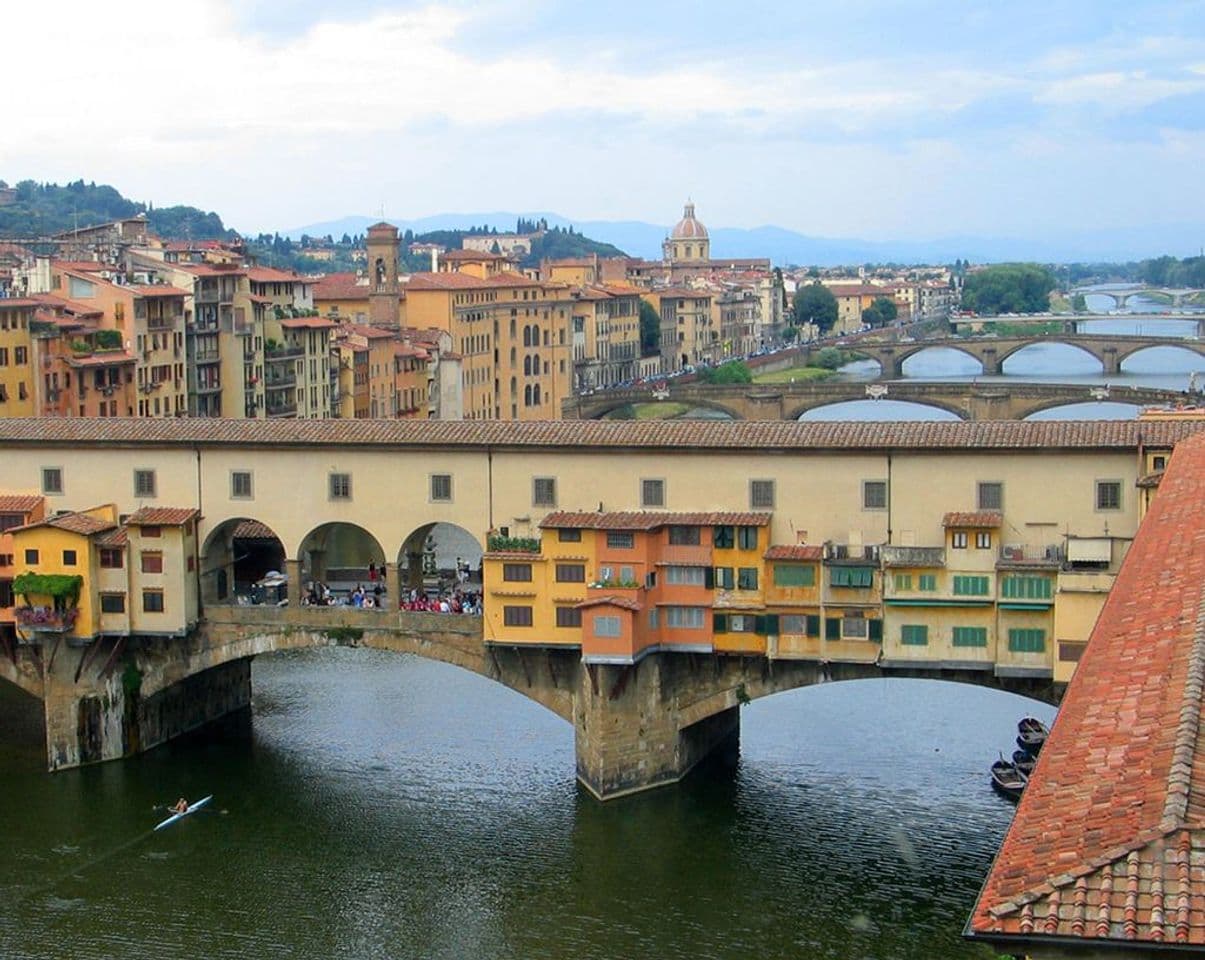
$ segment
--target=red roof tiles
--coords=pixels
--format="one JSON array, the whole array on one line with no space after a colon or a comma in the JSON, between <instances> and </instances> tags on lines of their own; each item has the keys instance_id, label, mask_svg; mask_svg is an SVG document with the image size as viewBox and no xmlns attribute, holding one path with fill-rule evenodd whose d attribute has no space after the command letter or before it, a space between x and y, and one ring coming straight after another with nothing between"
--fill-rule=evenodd
<instances>
[{"instance_id":1,"label":"red roof tiles","mask_svg":"<svg viewBox=\"0 0 1205 960\"><path fill-rule=\"evenodd\" d=\"M66 513L46 518L22 527L12 528L11 532L33 529L48 526L82 535L89 535L112 529L118 526L114 522L98 518L86 513Z\"/></svg>"},{"instance_id":2,"label":"red roof tiles","mask_svg":"<svg viewBox=\"0 0 1205 960\"><path fill-rule=\"evenodd\" d=\"M1179 443L1097 622L1013 822L980 895L969 926L971 935L1017 946L1049 936L1205 947L1205 738L1201 735L1205 694L1205 435L1198 434Z\"/></svg>"},{"instance_id":3,"label":"red roof tiles","mask_svg":"<svg viewBox=\"0 0 1205 960\"><path fill-rule=\"evenodd\" d=\"M940 451L1033 449L1136 450L1141 441L1148 447L1167 447L1205 428L1205 421L1180 420L1142 423L1135 421L826 422L776 421L474 421L251 419L217 418L0 418L0 443L30 446L85 445L132 442L173 446L244 444L270 446L323 445L385 447L490 447L504 449L573 446L583 450L650 449L727 451L738 455L753 450L793 451L922 449Z\"/></svg>"},{"instance_id":4,"label":"red roof tiles","mask_svg":"<svg viewBox=\"0 0 1205 960\"><path fill-rule=\"evenodd\" d=\"M274 531L264 523L253 520L243 520L236 525L232 533L232 539L257 539L274 540L278 539Z\"/></svg>"},{"instance_id":5,"label":"red roof tiles","mask_svg":"<svg viewBox=\"0 0 1205 960\"><path fill-rule=\"evenodd\" d=\"M763 557L768 560L780 560L815 561L823 558L823 545L799 544L801 545L779 545L769 546Z\"/></svg>"},{"instance_id":6,"label":"red roof tiles","mask_svg":"<svg viewBox=\"0 0 1205 960\"><path fill-rule=\"evenodd\" d=\"M142 507L126 519L127 526L179 526L188 522L198 515L198 511L193 508L165 507Z\"/></svg>"},{"instance_id":7,"label":"red roof tiles","mask_svg":"<svg viewBox=\"0 0 1205 960\"><path fill-rule=\"evenodd\" d=\"M1003 522L1002 513L995 511L975 511L973 512L954 512L946 513L943 517L943 527L948 528L956 527L965 528L999 528Z\"/></svg>"},{"instance_id":8,"label":"red roof tiles","mask_svg":"<svg viewBox=\"0 0 1205 960\"><path fill-rule=\"evenodd\" d=\"M540 523L541 528L552 529L651 530L666 526L714 526L719 525L764 526L769 524L771 517L769 513L710 512L706 513L632 512L562 512L549 513Z\"/></svg>"},{"instance_id":9,"label":"red roof tiles","mask_svg":"<svg viewBox=\"0 0 1205 960\"><path fill-rule=\"evenodd\" d=\"M44 498L40 495L0 494L0 513L27 513L35 509L42 503Z\"/></svg>"}]
</instances>

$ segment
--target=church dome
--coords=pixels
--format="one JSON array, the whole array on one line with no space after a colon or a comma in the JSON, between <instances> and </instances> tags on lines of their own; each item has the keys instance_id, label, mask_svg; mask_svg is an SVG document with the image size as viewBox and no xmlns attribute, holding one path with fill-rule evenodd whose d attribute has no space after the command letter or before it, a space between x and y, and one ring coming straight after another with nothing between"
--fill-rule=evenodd
<instances>
[{"instance_id":1,"label":"church dome","mask_svg":"<svg viewBox=\"0 0 1205 960\"><path fill-rule=\"evenodd\" d=\"M699 240L708 238L708 233L704 225L695 218L695 211L693 202L689 202L685 205L683 218L676 224L671 233L671 240Z\"/></svg>"}]
</instances>

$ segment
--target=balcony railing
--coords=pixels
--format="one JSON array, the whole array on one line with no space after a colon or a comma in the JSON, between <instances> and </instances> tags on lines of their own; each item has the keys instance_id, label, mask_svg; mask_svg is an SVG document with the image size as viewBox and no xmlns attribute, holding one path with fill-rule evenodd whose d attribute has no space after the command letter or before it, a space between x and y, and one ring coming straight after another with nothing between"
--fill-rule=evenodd
<instances>
[{"instance_id":1,"label":"balcony railing","mask_svg":"<svg viewBox=\"0 0 1205 960\"><path fill-rule=\"evenodd\" d=\"M1000 547L999 564L1004 565L1012 564L1060 566L1064 558L1064 551L1062 545L1058 544L1043 545L1021 544L1005 544Z\"/></svg>"},{"instance_id":2,"label":"balcony railing","mask_svg":"<svg viewBox=\"0 0 1205 960\"><path fill-rule=\"evenodd\" d=\"M869 562L878 563L880 556L880 545L857 545L826 543L824 547L824 561L864 563Z\"/></svg>"},{"instance_id":3,"label":"balcony railing","mask_svg":"<svg viewBox=\"0 0 1205 960\"><path fill-rule=\"evenodd\" d=\"M296 377L295 376L289 376L277 378L270 378L265 381L265 385L267 390L291 388L296 386Z\"/></svg>"},{"instance_id":4,"label":"balcony railing","mask_svg":"<svg viewBox=\"0 0 1205 960\"><path fill-rule=\"evenodd\" d=\"M885 567L939 567L945 565L945 551L943 547L928 547L884 545L880 548L880 554Z\"/></svg>"},{"instance_id":5,"label":"balcony railing","mask_svg":"<svg viewBox=\"0 0 1205 960\"><path fill-rule=\"evenodd\" d=\"M78 608L72 608L64 610L55 610L43 607L26 607L17 607L15 613L16 621L19 626L38 632L57 633L66 633L71 631L74 627L78 617Z\"/></svg>"},{"instance_id":6,"label":"balcony railing","mask_svg":"<svg viewBox=\"0 0 1205 960\"><path fill-rule=\"evenodd\" d=\"M287 404L268 405L266 409L268 417L289 417L296 416L297 410L297 404L295 402Z\"/></svg>"}]
</instances>

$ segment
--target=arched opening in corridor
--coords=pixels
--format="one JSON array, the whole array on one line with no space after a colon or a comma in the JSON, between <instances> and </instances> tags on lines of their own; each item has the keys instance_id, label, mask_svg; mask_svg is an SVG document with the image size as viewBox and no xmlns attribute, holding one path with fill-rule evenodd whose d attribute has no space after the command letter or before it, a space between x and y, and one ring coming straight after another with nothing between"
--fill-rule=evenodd
<instances>
[{"instance_id":1,"label":"arched opening in corridor","mask_svg":"<svg viewBox=\"0 0 1205 960\"><path fill-rule=\"evenodd\" d=\"M357 524L337 521L325 523L311 530L301 542L297 556L301 569L301 589L308 592L309 585L323 584L333 600L347 597L357 589L383 580L386 557L381 545L372 534Z\"/></svg>"},{"instance_id":2,"label":"arched opening in corridor","mask_svg":"<svg viewBox=\"0 0 1205 960\"><path fill-rule=\"evenodd\" d=\"M283 583L286 554L282 541L270 527L259 520L244 517L225 520L210 532L202 548L200 561L202 601L208 603L226 603L253 602L264 599L265 582L277 579Z\"/></svg>"},{"instance_id":3,"label":"arched opening in corridor","mask_svg":"<svg viewBox=\"0 0 1205 960\"><path fill-rule=\"evenodd\" d=\"M400 581L404 590L430 594L449 593L458 589L480 593L483 546L479 538L466 529L454 524L441 522L421 525L408 535L401 546L397 558Z\"/></svg>"}]
</instances>

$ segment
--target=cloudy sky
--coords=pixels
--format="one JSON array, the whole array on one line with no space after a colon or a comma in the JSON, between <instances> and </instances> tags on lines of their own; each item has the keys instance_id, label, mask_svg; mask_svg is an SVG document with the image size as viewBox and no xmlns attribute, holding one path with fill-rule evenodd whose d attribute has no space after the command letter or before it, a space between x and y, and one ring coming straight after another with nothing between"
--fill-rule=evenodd
<instances>
[{"instance_id":1,"label":"cloudy sky","mask_svg":"<svg viewBox=\"0 0 1205 960\"><path fill-rule=\"evenodd\" d=\"M3 17L7 90L0 148L0 178L110 182L133 198L216 209L237 230L281 229L352 214L411 218L443 212L551 210L571 218L673 222L689 194L708 225L748 227L772 223L814 235L902 239L1205 222L1205 3L1100 0L844 0L840 3L684 0L397 2L390 0L122 0L117 5L88 2L7 5Z\"/></svg>"}]
</instances>

